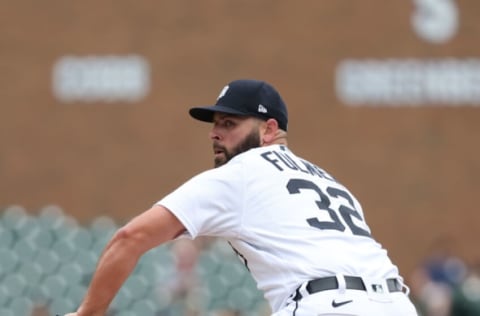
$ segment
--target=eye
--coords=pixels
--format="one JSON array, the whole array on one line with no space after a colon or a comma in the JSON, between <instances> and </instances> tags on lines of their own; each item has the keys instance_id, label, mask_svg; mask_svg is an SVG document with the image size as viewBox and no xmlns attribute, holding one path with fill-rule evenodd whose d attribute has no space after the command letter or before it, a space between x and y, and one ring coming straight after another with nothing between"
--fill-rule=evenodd
<instances>
[{"instance_id":1,"label":"eye","mask_svg":"<svg viewBox=\"0 0 480 316\"><path fill-rule=\"evenodd\" d=\"M219 117L219 118L215 120L214 125L220 128L226 129L230 129L235 128L238 124L238 119L234 117L224 115L226 116L222 117Z\"/></svg>"},{"instance_id":2,"label":"eye","mask_svg":"<svg viewBox=\"0 0 480 316\"><path fill-rule=\"evenodd\" d=\"M224 121L222 125L227 128L231 128L231 127L235 126L235 123L231 120L228 119Z\"/></svg>"}]
</instances>

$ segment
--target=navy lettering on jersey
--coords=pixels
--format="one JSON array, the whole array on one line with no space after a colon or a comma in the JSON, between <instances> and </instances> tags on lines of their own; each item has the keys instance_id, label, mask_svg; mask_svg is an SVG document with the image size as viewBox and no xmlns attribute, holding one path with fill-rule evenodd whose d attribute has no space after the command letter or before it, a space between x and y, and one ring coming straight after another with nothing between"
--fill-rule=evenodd
<instances>
[{"instance_id":1,"label":"navy lettering on jersey","mask_svg":"<svg viewBox=\"0 0 480 316\"><path fill-rule=\"evenodd\" d=\"M288 168L306 173L310 173L306 170L301 168L301 167L291 156L286 153L282 152L273 151L273 152Z\"/></svg>"},{"instance_id":2,"label":"navy lettering on jersey","mask_svg":"<svg viewBox=\"0 0 480 316\"><path fill-rule=\"evenodd\" d=\"M289 169L298 171L315 176L329 180L333 182L337 181L320 168L317 166L305 160L299 159L295 159L285 151L285 147L281 146L282 152L276 151L275 150L262 153L261 156L263 158L271 164L280 171L284 171L285 169Z\"/></svg>"},{"instance_id":3,"label":"navy lettering on jersey","mask_svg":"<svg viewBox=\"0 0 480 316\"><path fill-rule=\"evenodd\" d=\"M320 168L317 166L307 161L303 160L301 160L310 174L319 176L319 177L327 179L331 181L336 182L336 180Z\"/></svg>"},{"instance_id":4,"label":"navy lettering on jersey","mask_svg":"<svg viewBox=\"0 0 480 316\"><path fill-rule=\"evenodd\" d=\"M262 157L267 161L277 168L279 171L283 171L283 169L280 165L280 164L279 160L271 156L275 156L274 155L272 151L268 151L261 154Z\"/></svg>"}]
</instances>

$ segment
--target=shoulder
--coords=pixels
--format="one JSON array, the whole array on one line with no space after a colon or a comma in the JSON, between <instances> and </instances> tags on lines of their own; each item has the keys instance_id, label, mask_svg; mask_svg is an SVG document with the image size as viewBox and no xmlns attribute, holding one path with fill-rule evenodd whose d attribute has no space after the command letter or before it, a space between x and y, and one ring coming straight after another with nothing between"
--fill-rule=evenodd
<instances>
[{"instance_id":1,"label":"shoulder","mask_svg":"<svg viewBox=\"0 0 480 316\"><path fill-rule=\"evenodd\" d=\"M243 168L244 160L234 158L226 164L219 167L206 170L194 176L185 183L187 185L193 185L203 187L206 189L213 188L214 183L222 184L231 183L238 183L243 176Z\"/></svg>"}]
</instances>

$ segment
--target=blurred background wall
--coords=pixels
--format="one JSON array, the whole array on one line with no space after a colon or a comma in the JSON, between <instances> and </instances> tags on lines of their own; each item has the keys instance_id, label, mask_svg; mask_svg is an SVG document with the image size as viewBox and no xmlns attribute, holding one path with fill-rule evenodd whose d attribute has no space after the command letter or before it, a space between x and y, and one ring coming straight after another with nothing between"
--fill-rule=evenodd
<instances>
[{"instance_id":1,"label":"blurred background wall","mask_svg":"<svg viewBox=\"0 0 480 316\"><path fill-rule=\"evenodd\" d=\"M81 222L87 222L102 214L123 222L144 210L191 176L212 166L208 125L194 121L186 114L190 106L212 104L223 86L232 79L253 78L269 81L279 90L290 109L289 144L295 151L324 168L353 191L361 202L374 235L388 250L404 275L409 275L439 237L447 236L453 241L455 251L467 261L479 259L478 241L480 217L476 198L480 191L480 67L479 22L480 2L474 0L358 1L341 0L187 1L40 1L2 1L0 16L0 206L21 205L34 215L45 205L55 204Z\"/></svg>"}]
</instances>

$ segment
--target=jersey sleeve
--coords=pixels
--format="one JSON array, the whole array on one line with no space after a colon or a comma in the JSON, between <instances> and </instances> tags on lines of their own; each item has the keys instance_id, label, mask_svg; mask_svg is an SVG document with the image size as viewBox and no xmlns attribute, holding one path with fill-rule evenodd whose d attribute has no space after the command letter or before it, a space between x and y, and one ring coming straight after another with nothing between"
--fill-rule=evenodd
<instances>
[{"instance_id":1,"label":"jersey sleeve","mask_svg":"<svg viewBox=\"0 0 480 316\"><path fill-rule=\"evenodd\" d=\"M241 166L232 162L219 168L206 171L192 178L172 192L156 203L165 207L171 211L182 223L185 227L190 238L196 238L197 236L230 237L235 237L240 226L241 218L243 211L243 205L244 187L242 179Z\"/></svg>"}]
</instances>

